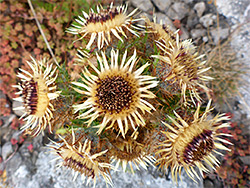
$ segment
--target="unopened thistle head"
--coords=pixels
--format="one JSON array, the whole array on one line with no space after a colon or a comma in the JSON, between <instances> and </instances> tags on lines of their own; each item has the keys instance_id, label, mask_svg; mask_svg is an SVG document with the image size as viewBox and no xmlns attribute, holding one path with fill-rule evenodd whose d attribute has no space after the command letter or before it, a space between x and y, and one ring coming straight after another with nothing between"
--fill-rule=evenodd
<instances>
[{"instance_id":1,"label":"unopened thistle head","mask_svg":"<svg viewBox=\"0 0 250 188\"><path fill-rule=\"evenodd\" d=\"M110 139L109 140L112 146L110 150L110 151L112 158L112 163L115 163L115 169L119 169L117 168L121 165L124 172L126 171L128 165L129 165L131 172L134 173L134 168L135 166L137 170L140 170L140 166L146 170L148 165L154 166L155 160L153 156L153 152L152 149L153 149L156 142L154 133L151 129L150 131L145 128L146 127L142 127L138 129L140 130L135 131L131 134L126 135L126 139L120 136L116 137L116 135L110 135Z\"/></svg>"},{"instance_id":2,"label":"unopened thistle head","mask_svg":"<svg viewBox=\"0 0 250 188\"><path fill-rule=\"evenodd\" d=\"M163 24L162 20L161 19L159 25L156 21L156 17L154 17L152 22L148 19L149 18L145 19L147 27L147 33L150 33L154 35L154 39L153 40L159 41L164 40L166 43L166 45L175 44L176 40L176 33L178 32L173 32L169 27L168 25Z\"/></svg>"},{"instance_id":3,"label":"unopened thistle head","mask_svg":"<svg viewBox=\"0 0 250 188\"><path fill-rule=\"evenodd\" d=\"M107 127L112 128L115 122L117 123L121 133L124 137L130 125L131 125L135 131L137 126L144 126L145 124L142 114L149 112L155 108L144 98L153 98L156 96L148 89L155 87L158 83L153 76L141 75L145 68L149 66L148 62L133 72L134 65L137 61L136 50L131 58L126 61L127 52L126 50L119 64L119 51L111 50L111 59L109 63L105 54L102 52L102 57L96 54L100 69L99 71L91 62L90 65L97 74L95 75L90 73L86 67L83 73L84 77L82 77L83 83L77 82L73 82L73 84L84 89L75 88L75 90L84 95L82 96L88 99L81 104L74 105L75 112L82 110L86 110L84 113L80 112L79 118L84 119L89 119L87 122L89 126L93 121L99 117L104 117L98 128L100 129L96 132L99 134Z\"/></svg>"},{"instance_id":4,"label":"unopened thistle head","mask_svg":"<svg viewBox=\"0 0 250 188\"><path fill-rule=\"evenodd\" d=\"M82 11L84 17L78 16L79 19L76 19L76 22L81 25L77 25L73 24L69 29L68 27L67 32L74 34L80 34L81 38L79 39L86 38L88 41L89 39L86 49L90 49L91 45L94 44L98 46L98 49L101 49L105 42L108 46L112 39L112 34L118 39L123 42L121 35L127 38L126 31L128 31L137 36L137 32L132 29L138 28L132 24L141 19L133 19L132 17L135 13L137 9L136 9L127 15L126 13L127 9L127 5L123 5L115 7L112 2L111 4L106 10L102 7L97 6L97 14L92 9L88 15L86 12Z\"/></svg>"},{"instance_id":5,"label":"unopened thistle head","mask_svg":"<svg viewBox=\"0 0 250 188\"><path fill-rule=\"evenodd\" d=\"M22 72L17 73L17 77L21 78L21 83L13 86L21 90L15 94L21 95L20 97L13 99L17 101L23 102L23 106L15 108L18 110L22 110L25 112L21 118L25 117L24 119L26 122L22 129L27 129L35 135L39 134L42 130L43 131L47 126L50 132L52 132L51 127L51 122L50 122L53 117L54 108L50 101L55 99L59 96L60 92L56 90L55 79L56 81L57 76L56 72L56 68L53 68L53 64L49 64L45 59L38 61L31 57L33 62L27 62L33 72L31 73L22 69L18 69Z\"/></svg>"},{"instance_id":6,"label":"unopened thistle head","mask_svg":"<svg viewBox=\"0 0 250 188\"><path fill-rule=\"evenodd\" d=\"M186 103L186 91L189 91L192 100L196 105L196 101L200 101L201 99L198 93L198 89L202 89L208 92L208 88L200 82L209 80L213 78L203 75L210 67L204 67L205 61L199 62L203 55L199 56L197 52L195 52L195 48L192 44L190 40L179 41L179 36L177 33L176 38L176 42L173 44L166 41L162 40L162 42L157 42L157 46L160 48L162 55L153 55L152 57L156 58L160 60L160 64L162 67L162 72L161 72L163 79L167 83L169 91L174 94L181 92L184 102Z\"/></svg>"},{"instance_id":7,"label":"unopened thistle head","mask_svg":"<svg viewBox=\"0 0 250 188\"><path fill-rule=\"evenodd\" d=\"M181 174L181 169L184 168L189 177L194 180L194 174L199 180L199 176L193 167L197 167L203 177L203 172L209 172L209 170L203 165L203 161L214 170L216 166L219 166L219 162L216 158L216 154L222 154L217 151L217 149L225 150L230 151L224 144L232 144L225 139L219 137L222 136L231 136L228 134L220 133L218 130L225 127L229 127L229 123L221 123L221 121L228 120L230 118L224 115L225 114L218 115L211 119L208 118L208 113L211 109L210 108L211 101L210 100L204 113L199 115L200 106L199 104L194 116L192 122L187 122L180 117L176 112L177 121L170 117L168 118L174 123L171 125L164 123L168 129L166 132L161 132L166 135L166 140L162 143L160 148L157 152L157 163L163 168L171 167L171 173L173 178L177 183L177 176Z\"/></svg>"},{"instance_id":8,"label":"unopened thistle head","mask_svg":"<svg viewBox=\"0 0 250 188\"><path fill-rule=\"evenodd\" d=\"M61 142L56 142L52 141L52 144L48 145L60 157L56 158L64 160L59 164L60 167L63 166L73 169L75 171L74 180L78 176L79 172L81 174L83 179L87 178L86 184L88 184L92 179L95 187L96 183L96 178L100 178L100 174L104 178L105 182L112 185L112 181L110 175L110 169L115 169L109 163L109 159L104 156L108 150L97 152L93 145L92 141L89 140L80 134L75 134L73 130L72 134L66 135L64 139L59 135Z\"/></svg>"}]
</instances>

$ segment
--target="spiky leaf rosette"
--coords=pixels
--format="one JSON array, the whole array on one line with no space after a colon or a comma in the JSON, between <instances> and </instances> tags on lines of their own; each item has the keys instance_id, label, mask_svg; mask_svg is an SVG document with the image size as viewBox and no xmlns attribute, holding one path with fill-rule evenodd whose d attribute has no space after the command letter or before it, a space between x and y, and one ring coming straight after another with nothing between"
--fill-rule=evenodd
<instances>
[{"instance_id":1,"label":"spiky leaf rosette","mask_svg":"<svg viewBox=\"0 0 250 188\"><path fill-rule=\"evenodd\" d=\"M74 170L75 174L74 179L78 176L79 172L85 182L85 178L87 178L86 184L88 185L92 179L95 188L97 176L99 179L101 174L107 184L113 185L110 175L110 169L115 169L109 162L110 159L105 156L108 150L97 152L95 144L91 141L83 134L75 132L72 129L72 134L68 134L63 138L59 135L62 141L56 142L52 141L52 144L47 145L54 150L55 155L56 154L60 156L56 159L60 159L64 160L58 166L65 166Z\"/></svg>"},{"instance_id":2,"label":"spiky leaf rosette","mask_svg":"<svg viewBox=\"0 0 250 188\"><path fill-rule=\"evenodd\" d=\"M177 183L177 176L181 174L181 169L184 168L187 174L194 180L194 174L199 180L199 176L196 172L194 168L197 167L203 177L203 172L209 172L209 170L203 165L203 161L212 168L215 169L216 166L219 166L219 162L216 158L215 154L222 154L217 151L217 149L225 150L230 151L224 144L232 144L225 139L221 138L221 136L231 136L228 134L220 133L218 130L225 127L230 127L229 123L220 123L225 120L229 120L229 117L222 114L216 116L212 119L208 117L208 114L211 109L210 108L211 101L209 101L204 113L199 116L200 106L199 104L194 115L192 122L187 122L180 117L176 112L177 121L170 117L168 118L174 123L171 125L164 123L168 129L166 132L162 132L165 136L165 141L161 144L156 153L157 163L160 167L166 169L169 165L171 168L171 173L173 178Z\"/></svg>"},{"instance_id":3,"label":"spiky leaf rosette","mask_svg":"<svg viewBox=\"0 0 250 188\"><path fill-rule=\"evenodd\" d=\"M33 136L37 135L47 127L51 133L52 132L51 127L51 119L53 118L53 114L54 108L51 101L55 99L60 95L60 91L56 91L57 86L55 85L55 81L57 77L56 71L57 69L53 67L53 63L49 64L45 59L38 61L31 57L32 62L27 61L27 63L30 67L33 72L31 73L27 71L20 68L20 72L16 76L22 79L20 84L12 86L20 90L16 94L21 96L13 99L22 102L23 106L15 108L15 110L21 110L25 112L21 117L26 121L25 125L20 129L24 129L22 130L28 129Z\"/></svg>"},{"instance_id":4,"label":"spiky leaf rosette","mask_svg":"<svg viewBox=\"0 0 250 188\"><path fill-rule=\"evenodd\" d=\"M87 12L82 11L84 17L78 16L79 19L76 19L76 22L81 25L77 25L73 24L69 29L68 27L67 32L74 34L81 34L81 39L83 38L88 40L88 45L87 43L86 49L90 49L91 45L98 46L99 51L103 47L105 42L108 46L114 37L123 42L122 36L127 37L126 31L138 36L134 28L138 28L132 24L141 19L133 19L132 17L138 9L133 10L130 14L127 15L127 5L115 6L114 7L112 2L111 5L105 9L102 7L97 6L97 13L95 13L92 8L89 14L85 13Z\"/></svg>"},{"instance_id":5,"label":"spiky leaf rosette","mask_svg":"<svg viewBox=\"0 0 250 188\"><path fill-rule=\"evenodd\" d=\"M120 164L124 172L125 170L126 172L127 166L129 166L132 173L134 173L134 167L136 167L136 169L140 170L140 166L146 170L148 165L154 166L155 160L153 156L153 149L156 144L156 132L152 130L150 130L146 127L141 127L136 130L137 131L130 129L127 134L125 139L121 135L117 137L116 133L111 134L107 137L110 143L111 143L110 154L112 157L112 161L115 165L115 169L119 169Z\"/></svg>"},{"instance_id":6,"label":"spiky leaf rosette","mask_svg":"<svg viewBox=\"0 0 250 188\"><path fill-rule=\"evenodd\" d=\"M160 76L166 83L166 89L172 94L177 94L181 93L185 105L187 103L186 96L186 91L189 91L190 97L192 101L196 104L196 101L201 101L199 94L199 90L204 89L202 90L208 91L208 88L201 82L210 80L213 78L203 75L210 67L204 67L205 61L200 62L200 59L204 56L202 55L199 56L195 49L190 40L179 41L179 36L180 35L176 34L176 42L173 44L168 41L157 42L157 45L161 51L159 55L153 55L151 56L160 60L159 66L160 65L162 70Z\"/></svg>"},{"instance_id":7,"label":"spiky leaf rosette","mask_svg":"<svg viewBox=\"0 0 250 188\"><path fill-rule=\"evenodd\" d=\"M72 124L72 120L76 118L76 114L73 114L73 106L72 108L73 101L73 97L71 96L64 96L60 95L56 100L51 101L51 103L54 107L55 109L53 113L53 118L51 121L51 126L52 130L56 130L56 134L59 129L64 129L64 126L68 125L67 126Z\"/></svg>"},{"instance_id":8,"label":"spiky leaf rosette","mask_svg":"<svg viewBox=\"0 0 250 188\"><path fill-rule=\"evenodd\" d=\"M142 116L146 112L150 113L151 110L155 110L154 107L144 98L153 98L156 96L148 89L156 87L158 82L157 82L154 77L146 75L141 75L145 68L149 66L148 62L135 71L132 71L137 60L136 51L134 51L134 54L126 61L127 52L126 50L120 62L119 61L119 51L111 50L111 59L109 64L105 52L101 52L102 56L101 58L97 53L96 56L100 67L99 71L90 61L89 64L98 75L91 74L87 68L83 71L84 78L83 76L82 79L83 83L79 82L72 82L73 85L83 88L83 89L74 88L78 93L83 94L83 97L88 97L83 103L74 105L73 107L76 112L80 111L80 114L78 118L87 119L88 127L96 119L99 117L103 118L102 122L97 126L98 130L97 133L99 134L108 126L110 129L115 123L119 124L118 125L123 138L129 128L129 123L133 128L135 130L137 126L144 126L145 122ZM84 114L81 110L85 110Z\"/></svg>"}]
</instances>

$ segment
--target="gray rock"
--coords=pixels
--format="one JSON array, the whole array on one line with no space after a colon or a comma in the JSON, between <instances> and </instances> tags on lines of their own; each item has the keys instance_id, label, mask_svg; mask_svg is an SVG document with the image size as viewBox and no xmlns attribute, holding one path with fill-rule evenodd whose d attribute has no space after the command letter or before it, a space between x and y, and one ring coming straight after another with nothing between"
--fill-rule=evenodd
<instances>
[{"instance_id":1,"label":"gray rock","mask_svg":"<svg viewBox=\"0 0 250 188\"><path fill-rule=\"evenodd\" d=\"M194 7L194 8L197 13L198 17L201 17L203 14L206 8L206 6L204 2L198 2L200 3L196 3Z\"/></svg>"},{"instance_id":2,"label":"gray rock","mask_svg":"<svg viewBox=\"0 0 250 188\"><path fill-rule=\"evenodd\" d=\"M30 177L30 173L26 166L27 165L21 165L15 172L13 177L12 180L14 184L18 183L21 179L27 179L28 177L29 175ZM26 183L27 185L27 180L23 182L25 182L24 186Z\"/></svg>"},{"instance_id":3,"label":"gray rock","mask_svg":"<svg viewBox=\"0 0 250 188\"><path fill-rule=\"evenodd\" d=\"M4 128L9 126L10 124L10 122L11 124L13 120L16 116L13 114L9 115L11 116L4 116L6 117L1 119L4 119L4 124L1 126Z\"/></svg>"},{"instance_id":4,"label":"gray rock","mask_svg":"<svg viewBox=\"0 0 250 188\"><path fill-rule=\"evenodd\" d=\"M32 143L28 142L25 141L19 149L19 151L21 155L25 160L29 160L29 158L30 158L32 154L29 150L28 147L28 146Z\"/></svg>"},{"instance_id":5,"label":"gray rock","mask_svg":"<svg viewBox=\"0 0 250 188\"><path fill-rule=\"evenodd\" d=\"M172 2L172 0L152 0L152 1L159 10L165 12L167 11Z\"/></svg>"},{"instance_id":6,"label":"gray rock","mask_svg":"<svg viewBox=\"0 0 250 188\"><path fill-rule=\"evenodd\" d=\"M70 170L63 167L59 169L56 165L61 161L55 161L56 156L49 152L41 151L38 158L36 162L36 170L32 176L33 177L29 176L27 172L29 171L27 167L23 165L19 165L15 172L12 174L16 176L15 183L15 187L22 188L34 188L32 187L41 188L65 188L69 187L74 188L84 187L89 188L94 186L90 183L90 185L86 186L80 176L77 177L75 181L72 181L73 177ZM122 171L111 171L111 174L114 185L114 187L125 188L143 188L147 187L154 188L180 188L184 187L201 188L203 187L202 181L199 181L199 184L197 184L188 177L184 171L182 171L182 182L179 180L178 185L170 180L166 180L166 178L155 177L150 174L149 171L143 170L140 171L136 170L134 175L128 172L126 174ZM101 178L97 180L96 188L101 188L106 187L105 181ZM25 173L27 176L24 176Z\"/></svg>"},{"instance_id":7,"label":"gray rock","mask_svg":"<svg viewBox=\"0 0 250 188\"><path fill-rule=\"evenodd\" d=\"M210 188L214 187L214 184L211 180L207 179L204 181L204 188Z\"/></svg>"},{"instance_id":8,"label":"gray rock","mask_svg":"<svg viewBox=\"0 0 250 188\"><path fill-rule=\"evenodd\" d=\"M136 7L145 12L146 12L150 10L154 11L153 10L153 5L150 0L137 0L135 1L131 0L132 5Z\"/></svg>"},{"instance_id":9,"label":"gray rock","mask_svg":"<svg viewBox=\"0 0 250 188\"><path fill-rule=\"evenodd\" d=\"M162 20L162 23L169 26L172 31L176 31L176 29L174 25L173 24L172 20L168 18L169 17L164 14L159 12L157 13L155 13L155 15L157 19L157 23L160 23L160 20Z\"/></svg>"},{"instance_id":10,"label":"gray rock","mask_svg":"<svg viewBox=\"0 0 250 188\"><path fill-rule=\"evenodd\" d=\"M209 37L205 36L202 38L203 42L206 42L204 43L208 42L208 38Z\"/></svg>"},{"instance_id":11,"label":"gray rock","mask_svg":"<svg viewBox=\"0 0 250 188\"><path fill-rule=\"evenodd\" d=\"M187 27L190 28L194 28L196 24L197 25L199 23L199 19L195 13L195 11L191 9L189 12L187 22Z\"/></svg>"},{"instance_id":12,"label":"gray rock","mask_svg":"<svg viewBox=\"0 0 250 188\"><path fill-rule=\"evenodd\" d=\"M18 116L22 116L24 113L24 111L19 110L15 110L16 107L24 106L23 105L21 102L13 100L12 107L13 112Z\"/></svg>"},{"instance_id":13,"label":"gray rock","mask_svg":"<svg viewBox=\"0 0 250 188\"><path fill-rule=\"evenodd\" d=\"M16 155L12 155L14 156L10 158L10 159L6 164L7 177L11 178L10 179L11 182L11 179L14 177L12 177L16 171L21 165L22 163L22 159L21 155L17 152L17 153L14 154Z\"/></svg>"},{"instance_id":14,"label":"gray rock","mask_svg":"<svg viewBox=\"0 0 250 188\"><path fill-rule=\"evenodd\" d=\"M189 9L187 5L185 3L181 2L177 2L175 3L168 9L167 13L168 17L174 20L178 19L179 20L183 19L188 13Z\"/></svg>"},{"instance_id":15,"label":"gray rock","mask_svg":"<svg viewBox=\"0 0 250 188\"><path fill-rule=\"evenodd\" d=\"M216 0L216 2L219 13L225 15L227 19L231 21L232 25L236 26L237 27L239 23L245 23L249 21L250 12L249 11L250 9L250 5L249 0L236 0L238 1L232 0L227 0L227 6L225 6L225 0Z\"/></svg>"},{"instance_id":16,"label":"gray rock","mask_svg":"<svg viewBox=\"0 0 250 188\"><path fill-rule=\"evenodd\" d=\"M13 150L11 142L6 142L2 147L2 155L4 162L13 152Z\"/></svg>"},{"instance_id":17,"label":"gray rock","mask_svg":"<svg viewBox=\"0 0 250 188\"><path fill-rule=\"evenodd\" d=\"M38 151L34 150L32 154L31 159L30 159L32 164L35 164L37 160L39 153Z\"/></svg>"},{"instance_id":18,"label":"gray rock","mask_svg":"<svg viewBox=\"0 0 250 188\"><path fill-rule=\"evenodd\" d=\"M250 156L241 156L243 157L239 157L242 162L247 165L250 165Z\"/></svg>"},{"instance_id":19,"label":"gray rock","mask_svg":"<svg viewBox=\"0 0 250 188\"><path fill-rule=\"evenodd\" d=\"M193 3L194 0L181 0L184 1L187 5L189 3Z\"/></svg>"},{"instance_id":20,"label":"gray rock","mask_svg":"<svg viewBox=\"0 0 250 188\"><path fill-rule=\"evenodd\" d=\"M6 99L6 95L4 94L2 90L0 90L0 99L3 99L1 98ZM0 84L2 81L3 80L0 80Z\"/></svg>"},{"instance_id":21,"label":"gray rock","mask_svg":"<svg viewBox=\"0 0 250 188\"><path fill-rule=\"evenodd\" d=\"M28 186L23 187L26 188L30 188L28 187L32 188L31 187L39 188L40 186L38 182L34 181L29 181L27 185ZM52 185L51 184L51 186L52 186Z\"/></svg>"},{"instance_id":22,"label":"gray rock","mask_svg":"<svg viewBox=\"0 0 250 188\"><path fill-rule=\"evenodd\" d=\"M244 16L246 20L250 20L250 4L249 4L246 9L244 13Z\"/></svg>"},{"instance_id":23,"label":"gray rock","mask_svg":"<svg viewBox=\"0 0 250 188\"><path fill-rule=\"evenodd\" d=\"M184 40L189 38L189 33L185 27L181 26L180 31L181 29L182 35L181 33L180 39Z\"/></svg>"},{"instance_id":24,"label":"gray rock","mask_svg":"<svg viewBox=\"0 0 250 188\"><path fill-rule=\"evenodd\" d=\"M225 6L225 2L222 0L217 0L218 12L227 18L229 21L230 26L232 30L236 30L236 32L233 32L230 40L230 44L237 53L236 55L238 61L243 62L243 67L248 66L249 67L250 63L250 55L249 51L250 41L250 30L249 32L250 24L249 22L250 18L250 7L249 0L227 0L227 6ZM241 111L242 113L246 113L249 120L250 116L250 93L249 80L250 80L249 76L249 68L247 68L248 72L244 75L242 75L242 85L239 91L242 95L238 97L239 102L244 106Z\"/></svg>"},{"instance_id":25,"label":"gray rock","mask_svg":"<svg viewBox=\"0 0 250 188\"><path fill-rule=\"evenodd\" d=\"M206 34L206 30L204 29L192 29L190 33L191 33L191 37L194 39L199 38L205 35Z\"/></svg>"},{"instance_id":26,"label":"gray rock","mask_svg":"<svg viewBox=\"0 0 250 188\"><path fill-rule=\"evenodd\" d=\"M0 163L0 172L3 172L5 168L5 163L3 162ZM2 182L0 181L0 182ZM0 184L1 185L1 184ZM1 187L1 186L0 187Z\"/></svg>"},{"instance_id":27,"label":"gray rock","mask_svg":"<svg viewBox=\"0 0 250 188\"><path fill-rule=\"evenodd\" d=\"M216 45L219 41L220 40L222 40L227 38L229 34L229 30L230 29L226 28L223 29L219 27L219 29L215 28L210 31L211 35L213 39L213 41Z\"/></svg>"},{"instance_id":28,"label":"gray rock","mask_svg":"<svg viewBox=\"0 0 250 188\"><path fill-rule=\"evenodd\" d=\"M4 126L0 127L0 134L1 142L7 142L11 140L12 136L15 131L13 128L12 130L9 126L3 127ZM9 118L9 117L10 116L6 116L4 117L8 117L7 119Z\"/></svg>"},{"instance_id":29,"label":"gray rock","mask_svg":"<svg viewBox=\"0 0 250 188\"><path fill-rule=\"evenodd\" d=\"M15 131L12 136L12 139L14 139L18 141L20 141L20 135L23 133L20 131Z\"/></svg>"},{"instance_id":30,"label":"gray rock","mask_svg":"<svg viewBox=\"0 0 250 188\"><path fill-rule=\"evenodd\" d=\"M212 25L213 25L214 21L216 18L216 16L210 13L208 14L207 14L201 17L199 20L202 25L207 28Z\"/></svg>"},{"instance_id":31,"label":"gray rock","mask_svg":"<svg viewBox=\"0 0 250 188\"><path fill-rule=\"evenodd\" d=\"M40 150L39 149L43 144L43 137L45 137L41 134L39 135L32 140L32 142L34 149Z\"/></svg>"}]
</instances>

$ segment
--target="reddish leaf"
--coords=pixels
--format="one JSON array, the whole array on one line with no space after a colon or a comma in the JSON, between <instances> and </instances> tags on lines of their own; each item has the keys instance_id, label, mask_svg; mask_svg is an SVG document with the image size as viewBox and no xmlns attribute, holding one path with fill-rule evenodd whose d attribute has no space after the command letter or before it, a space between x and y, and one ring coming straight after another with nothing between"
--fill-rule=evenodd
<instances>
[{"instance_id":1,"label":"reddish leaf","mask_svg":"<svg viewBox=\"0 0 250 188\"><path fill-rule=\"evenodd\" d=\"M238 129L236 131L237 135L238 134L242 133L242 130Z\"/></svg>"},{"instance_id":2,"label":"reddish leaf","mask_svg":"<svg viewBox=\"0 0 250 188\"><path fill-rule=\"evenodd\" d=\"M33 150L33 145L31 144L27 147L30 152L34 151Z\"/></svg>"},{"instance_id":3,"label":"reddish leaf","mask_svg":"<svg viewBox=\"0 0 250 188\"><path fill-rule=\"evenodd\" d=\"M178 29L181 27L181 23L180 20L177 19L173 21L174 26Z\"/></svg>"},{"instance_id":4,"label":"reddish leaf","mask_svg":"<svg viewBox=\"0 0 250 188\"><path fill-rule=\"evenodd\" d=\"M19 139L19 144L23 143L24 141L24 140L23 136L20 136Z\"/></svg>"},{"instance_id":5,"label":"reddish leaf","mask_svg":"<svg viewBox=\"0 0 250 188\"><path fill-rule=\"evenodd\" d=\"M18 143L18 141L16 139L12 138L11 137L11 141L12 145L14 145Z\"/></svg>"},{"instance_id":6,"label":"reddish leaf","mask_svg":"<svg viewBox=\"0 0 250 188\"><path fill-rule=\"evenodd\" d=\"M245 152L243 150L239 149L238 148L238 152L240 156L245 156Z\"/></svg>"},{"instance_id":7,"label":"reddish leaf","mask_svg":"<svg viewBox=\"0 0 250 188\"><path fill-rule=\"evenodd\" d=\"M231 120L234 116L234 114L230 112L229 112L224 115L228 116Z\"/></svg>"},{"instance_id":8,"label":"reddish leaf","mask_svg":"<svg viewBox=\"0 0 250 188\"><path fill-rule=\"evenodd\" d=\"M21 23L17 23L15 26L15 30L20 31L22 31L23 28Z\"/></svg>"},{"instance_id":9,"label":"reddish leaf","mask_svg":"<svg viewBox=\"0 0 250 188\"><path fill-rule=\"evenodd\" d=\"M238 184L238 179L234 178L233 177L232 182L234 185Z\"/></svg>"},{"instance_id":10,"label":"reddish leaf","mask_svg":"<svg viewBox=\"0 0 250 188\"><path fill-rule=\"evenodd\" d=\"M36 48L33 50L35 55L39 55L41 52L42 51L38 48Z\"/></svg>"}]
</instances>

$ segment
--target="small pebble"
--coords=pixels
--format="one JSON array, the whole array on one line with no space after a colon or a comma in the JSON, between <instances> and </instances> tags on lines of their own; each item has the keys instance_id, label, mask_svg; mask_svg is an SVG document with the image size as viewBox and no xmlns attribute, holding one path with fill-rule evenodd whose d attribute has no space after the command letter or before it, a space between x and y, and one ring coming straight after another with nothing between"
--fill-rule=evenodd
<instances>
[{"instance_id":1,"label":"small pebble","mask_svg":"<svg viewBox=\"0 0 250 188\"><path fill-rule=\"evenodd\" d=\"M207 14L201 17L200 20L199 20L202 25L207 28L212 25L213 25L214 19L214 15L212 13L208 13L210 14Z\"/></svg>"},{"instance_id":2,"label":"small pebble","mask_svg":"<svg viewBox=\"0 0 250 188\"><path fill-rule=\"evenodd\" d=\"M153 5L150 0L137 0L135 1L131 0L131 2L134 6L139 8L141 10L145 12L150 11L150 10L153 11Z\"/></svg>"},{"instance_id":3,"label":"small pebble","mask_svg":"<svg viewBox=\"0 0 250 188\"><path fill-rule=\"evenodd\" d=\"M200 3L196 3L194 7L195 11L196 10L198 17L201 17L203 14L206 8L206 6L204 2L198 2Z\"/></svg>"},{"instance_id":4,"label":"small pebble","mask_svg":"<svg viewBox=\"0 0 250 188\"><path fill-rule=\"evenodd\" d=\"M6 142L2 147L2 155L4 162L13 152L13 150L11 142Z\"/></svg>"},{"instance_id":5,"label":"small pebble","mask_svg":"<svg viewBox=\"0 0 250 188\"><path fill-rule=\"evenodd\" d=\"M216 28L215 28L210 31L210 32L214 42L216 44L220 41L218 40L222 40L227 38L229 34L229 28L223 28L225 29L219 28L219 30Z\"/></svg>"},{"instance_id":6,"label":"small pebble","mask_svg":"<svg viewBox=\"0 0 250 188\"><path fill-rule=\"evenodd\" d=\"M172 2L172 0L152 0L157 8L161 11L163 12L167 10L170 6Z\"/></svg>"},{"instance_id":7,"label":"small pebble","mask_svg":"<svg viewBox=\"0 0 250 188\"><path fill-rule=\"evenodd\" d=\"M180 20L182 19L188 14L189 10L188 6L185 3L181 2L177 2L175 3L168 9L167 13L168 17L169 17L174 20Z\"/></svg>"}]
</instances>

